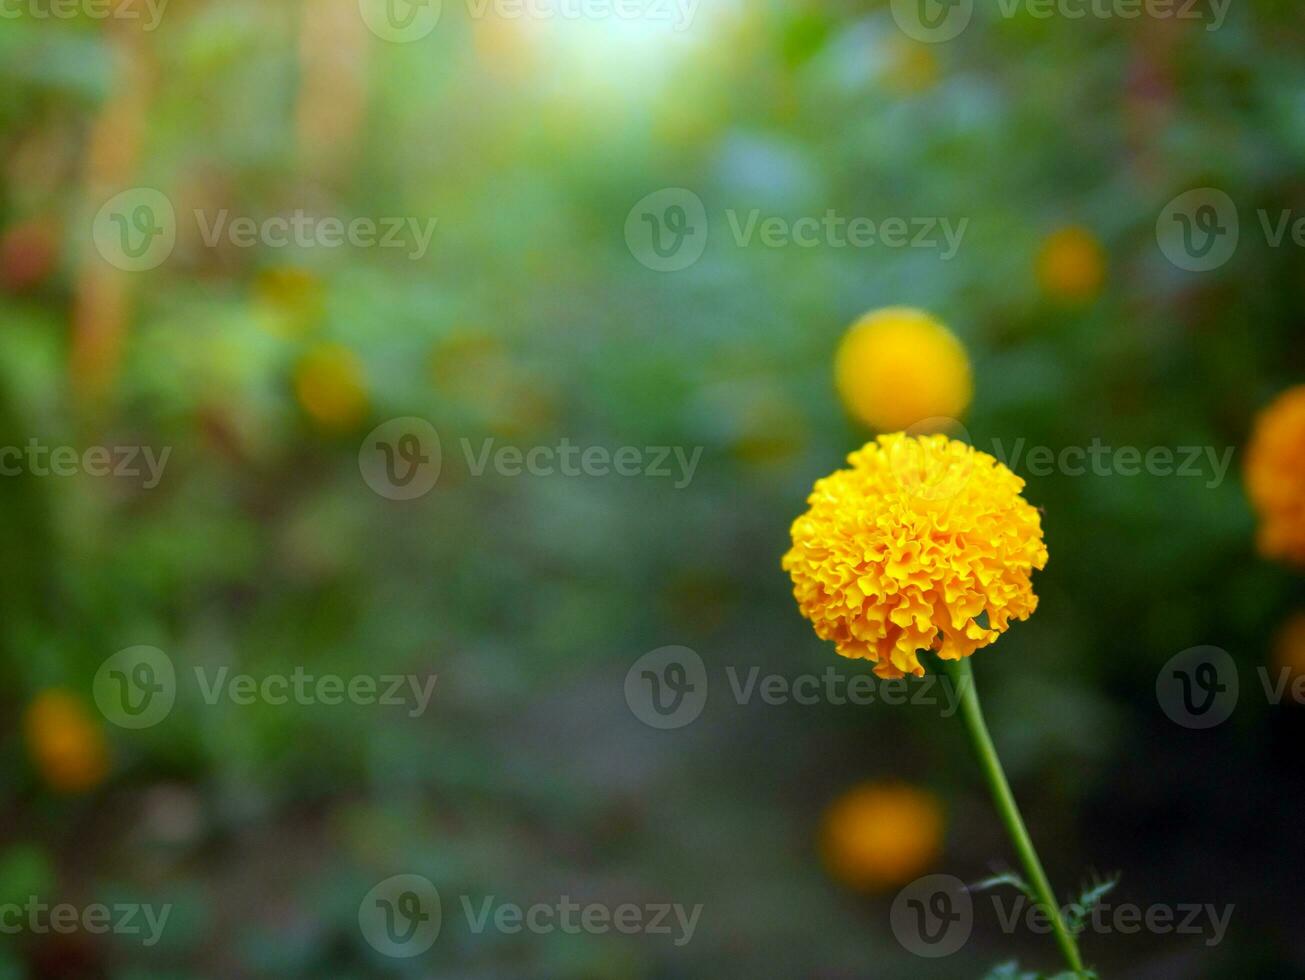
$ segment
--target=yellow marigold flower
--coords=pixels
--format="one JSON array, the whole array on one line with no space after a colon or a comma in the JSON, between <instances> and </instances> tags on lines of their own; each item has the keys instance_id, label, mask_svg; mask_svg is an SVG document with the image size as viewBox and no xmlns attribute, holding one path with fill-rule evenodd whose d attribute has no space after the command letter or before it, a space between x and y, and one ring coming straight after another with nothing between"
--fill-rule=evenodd
<instances>
[{"instance_id":1,"label":"yellow marigold flower","mask_svg":"<svg viewBox=\"0 0 1305 980\"><path fill-rule=\"evenodd\" d=\"M24 721L25 734L30 757L47 784L56 791L66 793L80 793L92 789L106 777L109 766L108 749L101 727L74 695L62 689L49 689L37 696L27 710Z\"/></svg>"},{"instance_id":2,"label":"yellow marigold flower","mask_svg":"<svg viewBox=\"0 0 1305 980\"><path fill-rule=\"evenodd\" d=\"M1273 650L1273 665L1278 672L1285 670L1293 681L1297 678L1305 676L1305 613L1297 612L1287 619L1277 633Z\"/></svg>"},{"instance_id":3,"label":"yellow marigold flower","mask_svg":"<svg viewBox=\"0 0 1305 980\"><path fill-rule=\"evenodd\" d=\"M1038 253L1036 267L1038 281L1042 289L1050 296L1073 303L1084 302L1096 297L1105 279L1105 252L1098 239L1087 228L1073 225L1058 229L1045 238Z\"/></svg>"},{"instance_id":4,"label":"yellow marigold flower","mask_svg":"<svg viewBox=\"0 0 1305 980\"><path fill-rule=\"evenodd\" d=\"M969 405L972 393L970 365L964 347L948 329L923 311L905 307L888 307L866 314L849 329L838 349L835 360L835 384L849 414L872 428L891 431L905 429L930 418L959 418Z\"/></svg>"},{"instance_id":5,"label":"yellow marigold flower","mask_svg":"<svg viewBox=\"0 0 1305 980\"><path fill-rule=\"evenodd\" d=\"M1257 539L1259 550L1267 557L1285 559L1305 565L1305 385L1298 385L1286 391L1261 412L1255 423L1246 452L1244 475L1248 494L1261 519Z\"/></svg>"},{"instance_id":6,"label":"yellow marigold flower","mask_svg":"<svg viewBox=\"0 0 1305 980\"><path fill-rule=\"evenodd\" d=\"M905 785L866 783L851 789L831 804L824 816L821 837L821 852L826 867L832 875L851 887L864 890L881 890L900 885L917 877L936 862L941 852L944 827L942 808L934 795L924 790Z\"/></svg>"},{"instance_id":7,"label":"yellow marigold flower","mask_svg":"<svg viewBox=\"0 0 1305 980\"><path fill-rule=\"evenodd\" d=\"M362 364L354 353L342 345L331 343L317 346L308 352L296 367L294 381L296 395L303 409L324 428L340 431L353 429L363 421L368 409L368 400Z\"/></svg>"},{"instance_id":8,"label":"yellow marigold flower","mask_svg":"<svg viewBox=\"0 0 1305 980\"><path fill-rule=\"evenodd\" d=\"M929 648L946 660L957 660L995 641L1012 620L1026 619L1038 606L1030 575L1048 561L1038 511L1020 496L1024 481L988 454L941 435L915 437L897 433L880 436L848 456L850 466L817 481L808 500L809 509L791 525L792 546L781 562L792 578L798 607L822 639L832 640L839 655L874 661L876 675L888 678L925 673L916 653Z\"/></svg>"}]
</instances>

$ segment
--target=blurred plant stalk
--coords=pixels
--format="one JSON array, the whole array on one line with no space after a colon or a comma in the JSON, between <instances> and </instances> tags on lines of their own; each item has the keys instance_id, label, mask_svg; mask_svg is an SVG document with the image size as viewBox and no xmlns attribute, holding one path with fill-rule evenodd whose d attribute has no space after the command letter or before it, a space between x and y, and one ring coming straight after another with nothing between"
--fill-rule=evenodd
<instances>
[{"instance_id":1,"label":"blurred plant stalk","mask_svg":"<svg viewBox=\"0 0 1305 980\"><path fill-rule=\"evenodd\" d=\"M135 29L130 24L108 20L105 29L114 64L114 80L108 96L92 126L83 178L83 198L91 214L105 199L134 184L134 177L147 130L149 108L157 73L150 42L152 35ZM69 373L73 396L91 412L103 401L116 376L130 312L128 274L102 261L88 241L74 285Z\"/></svg>"}]
</instances>

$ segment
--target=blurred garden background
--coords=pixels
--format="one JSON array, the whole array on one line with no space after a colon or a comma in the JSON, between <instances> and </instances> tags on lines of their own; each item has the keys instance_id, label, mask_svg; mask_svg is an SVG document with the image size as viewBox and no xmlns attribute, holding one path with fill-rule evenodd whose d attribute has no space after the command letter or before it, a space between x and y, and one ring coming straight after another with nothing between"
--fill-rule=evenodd
<instances>
[{"instance_id":1,"label":"blurred garden background","mask_svg":"<svg viewBox=\"0 0 1305 980\"><path fill-rule=\"evenodd\" d=\"M964 426L978 448L1004 447L1042 516L1050 562L1034 579L1041 607L973 662L995 737L1053 882L1067 897L1095 876L1121 875L1113 904L1233 907L1220 939L1158 928L1083 934L1084 957L1108 978L1284 978L1305 976L1300 819L1305 799L1305 704L1266 696L1258 669L1305 670L1303 572L1259 553L1241 465L1257 413L1305 376L1305 252L1291 228L1305 213L1305 13L1287 0L1135 8L1126 1L939 5L966 23L943 40L899 2L760 0L622 4L317 0L7 1L0 26L0 543L0 902L171 906L156 943L126 930L4 928L0 977L872 978L983 977L1004 962L1054 974L1051 938L1002 924L984 899L962 950L939 960L914 955L889 924L897 889L921 873L978 881L1014 862L958 720L935 707L740 696L734 678L867 675L870 664L840 659L798 614L780 559L812 483L873 435L840 402L832 364L843 333L869 309L903 305L929 310L961 340L974 378ZM701 905L690 942L652 933L472 930L461 909L495 902ZM434 676L426 708L205 698L204 675ZM444 900L441 935L421 956L390 957L359 926L364 895L400 873L428 878ZM1172 657L1203 644L1227 650L1241 679L1235 711L1208 729L1175 723L1156 687ZM699 655L710 692L698 718L676 729L648 725L626 695L632 664L666 645ZM97 704L97 675L110 656L155 647L176 667L175 706L158 722L133 729ZM363 461L377 427L417 417L439 434L439 479L419 497L377 492ZM1226 196L1240 225L1231 255L1176 262L1158 221L1178 196L1205 187ZM1203 450L1195 473L1034 466L1028 450L1099 446ZM496 452L570 446L630 454L632 469L513 465ZM1201 197L1194 227L1226 229L1230 214ZM889 826L895 847L860 846ZM141 211L145 188L172 209Z\"/></svg>"}]
</instances>

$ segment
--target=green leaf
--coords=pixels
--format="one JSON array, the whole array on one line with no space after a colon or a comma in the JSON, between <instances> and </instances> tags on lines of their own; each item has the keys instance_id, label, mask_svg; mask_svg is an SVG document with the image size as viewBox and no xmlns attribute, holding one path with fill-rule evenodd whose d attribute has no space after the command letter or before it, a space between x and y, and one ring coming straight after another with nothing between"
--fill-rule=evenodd
<instances>
[{"instance_id":1,"label":"green leaf","mask_svg":"<svg viewBox=\"0 0 1305 980\"><path fill-rule=\"evenodd\" d=\"M1076 935L1082 931L1089 916L1102 900L1119 882L1121 876L1117 873L1102 880L1095 877L1091 885L1085 886L1081 894L1066 909L1066 920L1068 928Z\"/></svg>"},{"instance_id":2,"label":"green leaf","mask_svg":"<svg viewBox=\"0 0 1305 980\"><path fill-rule=\"evenodd\" d=\"M1033 903L1038 904L1039 900L1030 886L1016 873L1012 871L1006 871L969 886L971 891L981 891L1003 886L1010 886L1017 889Z\"/></svg>"}]
</instances>

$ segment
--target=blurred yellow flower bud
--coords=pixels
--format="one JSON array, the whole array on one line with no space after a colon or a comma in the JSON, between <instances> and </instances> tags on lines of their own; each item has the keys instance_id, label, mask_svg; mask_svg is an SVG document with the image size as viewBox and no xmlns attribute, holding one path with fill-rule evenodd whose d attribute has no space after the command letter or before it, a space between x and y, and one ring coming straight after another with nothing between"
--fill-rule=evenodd
<instances>
[{"instance_id":1,"label":"blurred yellow flower bud","mask_svg":"<svg viewBox=\"0 0 1305 980\"><path fill-rule=\"evenodd\" d=\"M294 378L295 391L300 405L323 428L336 431L347 431L357 427L364 419L368 410L368 399L363 368L359 359L350 349L338 344L330 343L316 346L304 356L296 367Z\"/></svg>"},{"instance_id":2,"label":"blurred yellow flower bud","mask_svg":"<svg viewBox=\"0 0 1305 980\"><path fill-rule=\"evenodd\" d=\"M835 355L835 378L837 389L849 414L877 431L901 431L929 418L959 419L968 407L972 394L971 368L964 347L949 330L922 310L904 307L888 307L866 314L849 329Z\"/></svg>"},{"instance_id":3,"label":"blurred yellow flower bud","mask_svg":"<svg viewBox=\"0 0 1305 980\"><path fill-rule=\"evenodd\" d=\"M1036 266L1038 282L1045 293L1054 298L1072 303L1086 302L1098 294L1105 279L1105 255L1103 247L1092 232L1080 226L1066 226L1055 231L1045 238L1039 250Z\"/></svg>"},{"instance_id":4,"label":"blurred yellow flower bud","mask_svg":"<svg viewBox=\"0 0 1305 980\"><path fill-rule=\"evenodd\" d=\"M1305 565L1305 385L1298 385L1284 392L1257 416L1245 456L1244 473L1247 492L1260 518L1256 544L1263 555Z\"/></svg>"},{"instance_id":5,"label":"blurred yellow flower bud","mask_svg":"<svg viewBox=\"0 0 1305 980\"><path fill-rule=\"evenodd\" d=\"M830 805L824 816L821 839L822 858L830 874L848 886L861 890L882 890L905 884L929 869L941 855L944 827L942 808L934 795L922 789L900 784L865 783L849 790Z\"/></svg>"},{"instance_id":6,"label":"blurred yellow flower bud","mask_svg":"<svg viewBox=\"0 0 1305 980\"><path fill-rule=\"evenodd\" d=\"M109 770L108 749L101 726L74 695L62 689L48 689L37 696L28 708L24 721L25 734L30 757L46 783L60 793L79 793L88 791L103 781Z\"/></svg>"}]
</instances>

